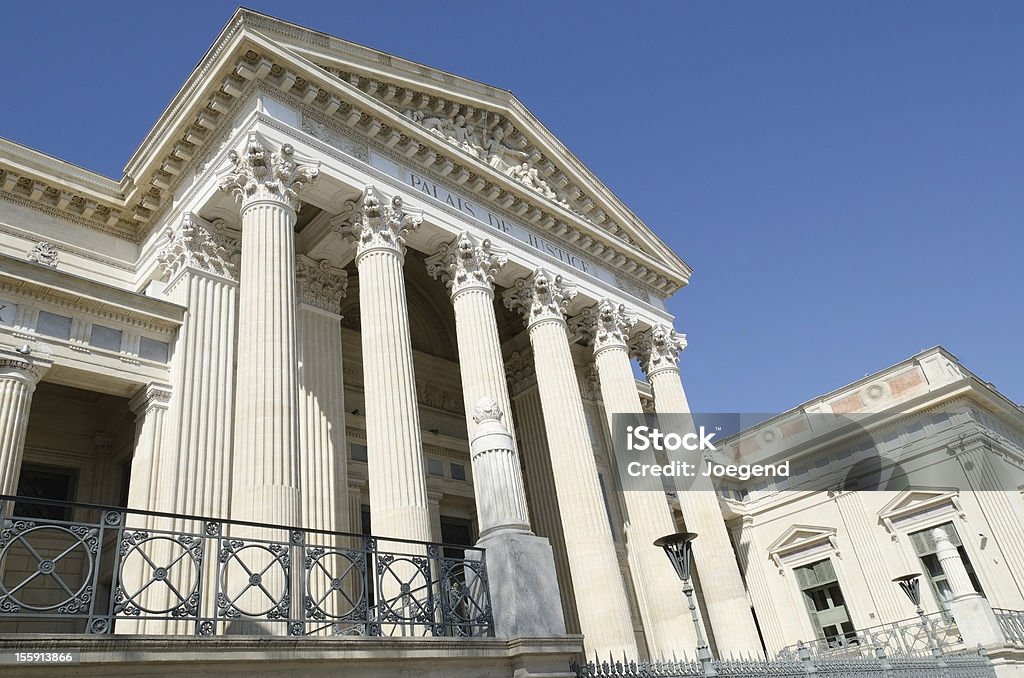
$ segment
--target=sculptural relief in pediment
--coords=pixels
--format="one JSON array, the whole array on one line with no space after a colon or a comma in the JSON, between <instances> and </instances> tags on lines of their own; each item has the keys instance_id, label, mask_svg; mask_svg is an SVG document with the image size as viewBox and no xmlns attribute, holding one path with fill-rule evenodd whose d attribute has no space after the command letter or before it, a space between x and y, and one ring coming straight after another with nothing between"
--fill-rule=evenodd
<instances>
[{"instance_id":1,"label":"sculptural relief in pediment","mask_svg":"<svg viewBox=\"0 0 1024 678\"><path fill-rule=\"evenodd\" d=\"M550 200L578 214L584 215L572 207L564 193L556 192L540 174L539 170L530 164L530 156L525 152L512 147L512 142L507 138L506 127L500 124L490 129L486 125L487 115L485 111L483 124L477 125L467 122L465 114L457 113L451 116L442 116L410 108L402 111L404 115L437 136Z\"/></svg>"}]
</instances>

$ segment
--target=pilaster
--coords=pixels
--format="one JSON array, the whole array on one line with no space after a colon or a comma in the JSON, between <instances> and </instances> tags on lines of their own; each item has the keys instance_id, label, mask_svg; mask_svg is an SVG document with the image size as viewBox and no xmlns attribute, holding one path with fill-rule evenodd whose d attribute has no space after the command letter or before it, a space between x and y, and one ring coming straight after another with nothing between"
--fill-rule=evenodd
<instances>
[{"instance_id":1,"label":"pilaster","mask_svg":"<svg viewBox=\"0 0 1024 678\"><path fill-rule=\"evenodd\" d=\"M23 459L25 438L30 414L32 395L39 381L52 364L48 360L34 357L29 353L0 349L0 493L11 495L16 493Z\"/></svg>"}]
</instances>

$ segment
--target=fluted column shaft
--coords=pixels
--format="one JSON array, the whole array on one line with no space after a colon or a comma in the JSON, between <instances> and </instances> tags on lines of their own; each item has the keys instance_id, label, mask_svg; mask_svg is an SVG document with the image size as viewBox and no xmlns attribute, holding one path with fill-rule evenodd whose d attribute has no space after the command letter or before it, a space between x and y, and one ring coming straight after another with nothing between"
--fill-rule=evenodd
<instances>
[{"instance_id":1,"label":"fluted column shaft","mask_svg":"<svg viewBox=\"0 0 1024 678\"><path fill-rule=\"evenodd\" d=\"M475 411L480 402L493 399L501 416L510 418L504 423L511 433L511 405L495 314L492 274L507 261L504 253L493 248L488 240L479 241L467 232L462 232L452 244L443 245L438 253L427 260L428 273L444 279L451 292L455 315L460 371L469 440L474 441L480 424ZM514 437L510 446L494 453L472 455L475 496L481 539L497 529L531 530L522 475ZM501 492L489 493L487 488L501 488Z\"/></svg>"},{"instance_id":2,"label":"fluted column shaft","mask_svg":"<svg viewBox=\"0 0 1024 678\"><path fill-rule=\"evenodd\" d=\"M235 433L234 486L231 504L233 518L292 525L299 524L298 411L298 389L294 229L295 213L291 206L273 200L259 200L244 206L242 213L242 282L239 295L238 396L236 400Z\"/></svg>"},{"instance_id":3,"label":"fluted column shaft","mask_svg":"<svg viewBox=\"0 0 1024 678\"><path fill-rule=\"evenodd\" d=\"M623 496L628 516L624 528L631 575L638 600L650 657L667 657L696 646L696 635L672 565L661 550L653 546L654 540L677 531L659 478L651 478L648 487L625 489ZM595 358L603 403L609 422L609 430L614 430L613 414L635 414L643 411L632 370L626 339L634 322L621 307L605 300L587 311L581 320L582 330L589 334L594 344ZM636 452L635 461L649 465L657 464L653 451Z\"/></svg>"},{"instance_id":4,"label":"fluted column shaft","mask_svg":"<svg viewBox=\"0 0 1024 678\"><path fill-rule=\"evenodd\" d=\"M724 656L730 653L762 655L763 651L744 585L727 531L717 495L704 476L698 476L691 488L677 493L686 529L699 535L693 550L694 563L699 574L707 609L707 620L713 629L718 651ZM685 339L670 329L658 326L642 337L641 363L653 388L656 414L689 414L690 410L678 369L677 354L685 345Z\"/></svg>"},{"instance_id":5,"label":"fluted column shaft","mask_svg":"<svg viewBox=\"0 0 1024 678\"><path fill-rule=\"evenodd\" d=\"M884 622L899 621L904 615L904 604L906 600L904 594L891 584L893 576L900 573L887 571L885 545L879 546L873 532L877 527L877 515L873 522L858 491L838 492L834 497L838 510L853 548L853 556L859 563L867 584L867 598L873 603L879 619Z\"/></svg>"},{"instance_id":6,"label":"fluted column shaft","mask_svg":"<svg viewBox=\"0 0 1024 678\"><path fill-rule=\"evenodd\" d=\"M935 529L932 534L937 546L936 554L937 559L949 585L954 600L979 595L976 591L956 546L952 543L947 534L941 529Z\"/></svg>"},{"instance_id":7,"label":"fluted column shaft","mask_svg":"<svg viewBox=\"0 0 1024 678\"><path fill-rule=\"evenodd\" d=\"M5 350L0 350L0 493L11 495L16 493L23 459L25 439L31 406L32 395L41 377L50 366L48 361L33 358Z\"/></svg>"},{"instance_id":8,"label":"fluted column shaft","mask_svg":"<svg viewBox=\"0 0 1024 678\"><path fill-rule=\"evenodd\" d=\"M575 294L556 277L538 269L529 280L517 282L517 289L509 291L506 304L524 311L535 360L535 367L549 448L552 454L552 470L568 552L568 558L585 647L588 654L637 657L637 648L629 611L629 604L614 545L587 426L580 391L568 342L563 311L565 303Z\"/></svg>"},{"instance_id":9,"label":"fluted column shaft","mask_svg":"<svg viewBox=\"0 0 1024 678\"><path fill-rule=\"evenodd\" d=\"M166 418L171 392L169 386L150 382L131 402L130 407L136 418L135 446L132 458L128 494L127 507L136 510L155 510L157 496L171 469L166 467L168 461L164 451L166 432ZM137 520L133 526L141 527L146 524L144 520ZM132 515L128 522L132 526Z\"/></svg>"},{"instance_id":10,"label":"fluted column shaft","mask_svg":"<svg viewBox=\"0 0 1024 678\"><path fill-rule=\"evenodd\" d=\"M338 229L357 242L356 262L359 278L361 334L367 433L369 487L372 530L377 536L430 541L432 533L425 479L421 432L403 268L405 247L403 233L419 224L420 218L405 214L398 196L383 206L373 187L367 187L358 205L352 205L351 223Z\"/></svg>"},{"instance_id":11,"label":"fluted column shaft","mask_svg":"<svg viewBox=\"0 0 1024 678\"><path fill-rule=\"evenodd\" d=\"M238 334L237 394L235 412L235 452L233 461L231 511L233 518L293 525L299 523L298 402L298 366L296 320L297 293L294 230L298 189L317 178L318 167L297 164L292 146L285 144L279 152L267 153L255 134L251 133L244 154L230 153L235 170L221 178L220 188L233 194L241 203L242 239Z\"/></svg>"},{"instance_id":12,"label":"fluted column shaft","mask_svg":"<svg viewBox=\"0 0 1024 678\"><path fill-rule=\"evenodd\" d=\"M774 606L771 590L772 586L765 571L767 551L761 547L755 535L753 516L745 515L739 537L738 559L744 573L754 607L772 621L769 616ZM766 623L761 626L767 651L771 657L787 644L782 631L782 625L777 623Z\"/></svg>"}]
</instances>

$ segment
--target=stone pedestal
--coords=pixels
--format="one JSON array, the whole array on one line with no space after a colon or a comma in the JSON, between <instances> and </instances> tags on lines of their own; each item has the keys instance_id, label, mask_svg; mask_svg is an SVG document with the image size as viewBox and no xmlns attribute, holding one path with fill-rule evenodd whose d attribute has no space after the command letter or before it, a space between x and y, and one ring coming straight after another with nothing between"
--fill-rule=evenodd
<instances>
[{"instance_id":1,"label":"stone pedestal","mask_svg":"<svg viewBox=\"0 0 1024 678\"><path fill-rule=\"evenodd\" d=\"M529 331L549 448L552 454L552 467L581 627L587 654L638 657L637 648L630 618L628 601L615 550L587 427L579 388L567 339L564 306L576 292L564 285L559 277L538 268L528 279L517 281L516 287L506 293L505 302L508 307L522 312Z\"/></svg>"},{"instance_id":2,"label":"stone pedestal","mask_svg":"<svg viewBox=\"0 0 1024 678\"><path fill-rule=\"evenodd\" d=\"M693 556L707 608L707 620L712 628L718 651L722 655L733 654L763 656L763 651L743 582L726 528L717 495L704 477L698 477L689 490L677 492L686 529L700 535L694 546ZM680 378L678 366L678 354L686 345L685 339L671 328L658 325L638 337L633 347L654 391L656 414L689 414L690 410Z\"/></svg>"}]
</instances>

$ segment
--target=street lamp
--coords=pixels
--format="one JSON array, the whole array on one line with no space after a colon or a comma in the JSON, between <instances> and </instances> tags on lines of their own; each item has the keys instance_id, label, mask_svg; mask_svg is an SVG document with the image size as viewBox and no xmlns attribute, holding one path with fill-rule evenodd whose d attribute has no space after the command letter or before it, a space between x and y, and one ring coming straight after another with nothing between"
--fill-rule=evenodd
<instances>
[{"instance_id":1,"label":"street lamp","mask_svg":"<svg viewBox=\"0 0 1024 678\"><path fill-rule=\"evenodd\" d=\"M693 595L694 590L691 581L691 566L693 546L693 541L699 536L695 533L681 532L661 537L655 541L654 545L663 549L668 557L683 585L682 590L686 597L697 637L697 656L703 666L705 676L713 676L718 675L712 664L712 656L699 622Z\"/></svg>"},{"instance_id":2,"label":"street lamp","mask_svg":"<svg viewBox=\"0 0 1024 678\"><path fill-rule=\"evenodd\" d=\"M912 573L892 579L894 583L898 584L914 605L924 630L928 639L929 647L935 657L941 654L921 604L920 589L920 573Z\"/></svg>"}]
</instances>

